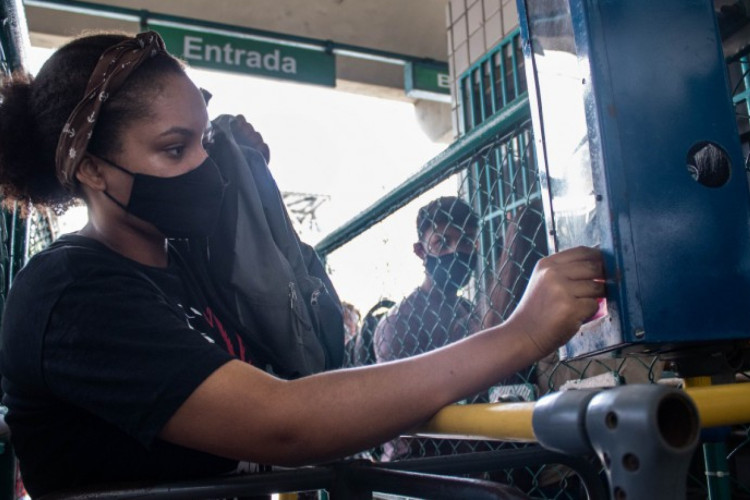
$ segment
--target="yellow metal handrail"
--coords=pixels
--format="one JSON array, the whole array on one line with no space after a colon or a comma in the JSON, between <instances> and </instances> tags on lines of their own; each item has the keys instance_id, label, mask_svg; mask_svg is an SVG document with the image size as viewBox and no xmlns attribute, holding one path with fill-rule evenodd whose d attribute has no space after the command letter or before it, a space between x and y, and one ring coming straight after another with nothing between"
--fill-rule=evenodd
<instances>
[{"instance_id":1,"label":"yellow metal handrail","mask_svg":"<svg viewBox=\"0 0 750 500\"><path fill-rule=\"evenodd\" d=\"M532 442L536 441L532 426L532 419L535 403L502 403L459 405L452 405L443 409L427 422L414 431L414 435L447 438L476 439L485 439L507 441ZM732 384L687 388L686 392L697 406L702 428L750 423L750 383L736 383Z\"/></svg>"}]
</instances>

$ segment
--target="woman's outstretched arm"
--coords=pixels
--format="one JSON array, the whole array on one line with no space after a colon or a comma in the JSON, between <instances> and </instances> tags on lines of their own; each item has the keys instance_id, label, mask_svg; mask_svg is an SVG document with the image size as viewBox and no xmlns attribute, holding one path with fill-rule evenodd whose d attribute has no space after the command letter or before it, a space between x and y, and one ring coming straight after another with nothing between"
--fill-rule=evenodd
<instances>
[{"instance_id":1,"label":"woman's outstretched arm","mask_svg":"<svg viewBox=\"0 0 750 500\"><path fill-rule=\"evenodd\" d=\"M580 246L539 260L522 301L507 321L443 348L411 358L372 366L327 372L291 381L281 380L240 361L229 362L208 377L189 397L167 423L160 435L162 439L184 446L231 458L280 465L302 465L339 457L376 445L424 421L444 406L480 391L539 359L564 343L597 309L597 298L604 294L603 267L600 251Z\"/></svg>"}]
</instances>

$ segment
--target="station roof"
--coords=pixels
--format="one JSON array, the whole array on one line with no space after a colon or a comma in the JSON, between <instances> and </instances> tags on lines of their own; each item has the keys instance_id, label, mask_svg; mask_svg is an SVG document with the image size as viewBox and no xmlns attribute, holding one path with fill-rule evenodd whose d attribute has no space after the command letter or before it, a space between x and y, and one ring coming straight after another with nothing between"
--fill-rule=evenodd
<instances>
[{"instance_id":1,"label":"station roof","mask_svg":"<svg viewBox=\"0 0 750 500\"><path fill-rule=\"evenodd\" d=\"M94 0L96 4L136 10L143 9L153 12L248 28L253 28L288 35L324 40L445 62L447 53L446 23L445 18L446 0L287 0L254 0L250 1L222 0ZM91 29L117 29L135 32L139 29L138 21L108 18L54 9L44 2L26 1L26 15L33 44L39 46L57 46L65 39ZM404 67L355 57L336 57L337 88L397 99L404 99Z\"/></svg>"}]
</instances>

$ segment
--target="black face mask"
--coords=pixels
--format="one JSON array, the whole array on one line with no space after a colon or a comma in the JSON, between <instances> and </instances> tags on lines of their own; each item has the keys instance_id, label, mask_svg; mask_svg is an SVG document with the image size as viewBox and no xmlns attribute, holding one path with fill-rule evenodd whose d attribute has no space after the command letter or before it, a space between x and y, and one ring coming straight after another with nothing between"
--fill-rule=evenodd
<instances>
[{"instance_id":1,"label":"black face mask","mask_svg":"<svg viewBox=\"0 0 750 500\"><path fill-rule=\"evenodd\" d=\"M455 292L467 284L473 271L477 264L477 256L476 252L469 253L461 252L454 252L439 256L425 255L425 268L432 278L433 282L441 289L445 291Z\"/></svg>"},{"instance_id":2,"label":"black face mask","mask_svg":"<svg viewBox=\"0 0 750 500\"><path fill-rule=\"evenodd\" d=\"M129 201L125 206L104 190L104 194L127 212L145 221L152 223L165 237L172 238L203 237L210 235L214 229L218 218L226 185L216 165L209 156L197 167L186 173L171 177L161 177L132 172L102 157L103 161L133 177L133 183Z\"/></svg>"}]
</instances>

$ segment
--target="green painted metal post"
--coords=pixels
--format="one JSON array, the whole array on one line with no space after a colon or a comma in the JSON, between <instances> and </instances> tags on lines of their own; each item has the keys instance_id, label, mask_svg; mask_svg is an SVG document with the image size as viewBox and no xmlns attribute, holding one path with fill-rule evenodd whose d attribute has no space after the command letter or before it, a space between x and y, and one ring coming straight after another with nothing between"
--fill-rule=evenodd
<instances>
[{"instance_id":1,"label":"green painted metal post","mask_svg":"<svg viewBox=\"0 0 750 500\"><path fill-rule=\"evenodd\" d=\"M731 491L730 476L727 458L727 452L726 443L722 441L720 442L708 442L703 444L703 453L705 465L705 470L709 500L732 500Z\"/></svg>"},{"instance_id":2,"label":"green painted metal post","mask_svg":"<svg viewBox=\"0 0 750 500\"><path fill-rule=\"evenodd\" d=\"M21 0L1 0L0 5L0 44L2 48L2 70L6 73L25 68L29 46L27 25ZM27 221L20 217L19 210L15 209L11 212L0 211L2 235L0 258L0 267L2 271L2 288L0 292L3 304L13 276L23 264L26 256L27 228ZM14 500L16 496L16 461L10 441L10 431L4 420L5 408L0 406L0 500Z\"/></svg>"},{"instance_id":3,"label":"green painted metal post","mask_svg":"<svg viewBox=\"0 0 750 500\"><path fill-rule=\"evenodd\" d=\"M409 202L455 173L465 169L465 161L470 159L475 151L497 136L511 133L519 124L529 119L530 114L527 95L523 94L505 108L477 127L465 136L459 139L444 151L431 160L419 171L351 220L321 240L314 249L322 256L332 252L407 204Z\"/></svg>"},{"instance_id":4,"label":"green painted metal post","mask_svg":"<svg viewBox=\"0 0 750 500\"><path fill-rule=\"evenodd\" d=\"M745 109L749 117L750 115L750 63L747 56L743 56L740 60L740 64L743 77L742 78L744 85L744 90L741 94L737 96L733 96L736 103L742 100L744 100Z\"/></svg>"}]
</instances>

